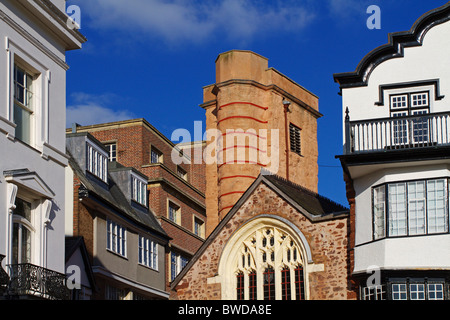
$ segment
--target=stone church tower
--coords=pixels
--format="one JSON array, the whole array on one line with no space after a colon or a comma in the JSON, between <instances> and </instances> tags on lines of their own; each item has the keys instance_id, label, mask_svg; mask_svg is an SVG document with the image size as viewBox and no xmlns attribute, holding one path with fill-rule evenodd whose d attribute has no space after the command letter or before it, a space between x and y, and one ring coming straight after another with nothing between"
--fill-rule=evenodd
<instances>
[{"instance_id":1,"label":"stone church tower","mask_svg":"<svg viewBox=\"0 0 450 320\"><path fill-rule=\"evenodd\" d=\"M216 61L216 83L204 88L204 102L202 106L206 111L206 123L207 135L204 157L206 164L206 190L207 238L179 275L171 283L172 295L182 300L302 300L353 299L355 294L348 280L348 209L318 194L318 166L317 119L322 116L318 111L318 98L307 90L268 66L268 60L255 53L247 51L231 51L219 55Z\"/></svg>"},{"instance_id":2,"label":"stone church tower","mask_svg":"<svg viewBox=\"0 0 450 320\"><path fill-rule=\"evenodd\" d=\"M208 220L206 231L208 236L258 176L263 168L270 172L317 193L318 177L318 166L317 119L322 116L318 110L318 97L274 69L268 67L268 59L249 51L232 50L219 55L216 61L216 83L204 88L204 102L201 106L206 110L206 129L208 133L206 152L213 160L206 163L206 203Z\"/></svg>"}]
</instances>

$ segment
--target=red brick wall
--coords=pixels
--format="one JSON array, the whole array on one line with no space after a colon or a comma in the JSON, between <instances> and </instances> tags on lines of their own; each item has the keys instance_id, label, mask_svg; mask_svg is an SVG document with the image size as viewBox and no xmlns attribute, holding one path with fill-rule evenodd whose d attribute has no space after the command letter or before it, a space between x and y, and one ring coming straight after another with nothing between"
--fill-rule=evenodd
<instances>
[{"instance_id":1,"label":"red brick wall","mask_svg":"<svg viewBox=\"0 0 450 320\"><path fill-rule=\"evenodd\" d=\"M117 142L117 161L124 166L135 168L147 176L151 180L156 181L149 184L149 207L160 221L163 228L172 239L171 243L188 257L196 252L204 241L193 235L193 216L197 216L206 223L206 214L203 206L205 202L204 195L206 181L204 164L195 164L194 153L192 152L192 164L183 164L179 165L188 173L188 183L177 176L177 165L171 161L172 146L154 131L149 128L144 120L136 120L114 123L107 126L90 126L77 128L80 132L88 131L97 139L103 143L110 142ZM177 226L167 220L167 199L171 199L181 207L181 226ZM150 163L151 146L163 153L163 165ZM166 261L166 268L169 272L170 264L170 257L168 253ZM170 181L174 188L163 181ZM170 285L168 278L166 286ZM198 205L195 201L203 205Z\"/></svg>"},{"instance_id":2,"label":"red brick wall","mask_svg":"<svg viewBox=\"0 0 450 320\"><path fill-rule=\"evenodd\" d=\"M91 263L93 263L94 240L93 238L94 234L93 229L93 218L89 211L80 200L78 194L81 183L78 177L74 173L73 184L73 203L74 207L73 214L73 236L83 236L86 247Z\"/></svg>"}]
</instances>

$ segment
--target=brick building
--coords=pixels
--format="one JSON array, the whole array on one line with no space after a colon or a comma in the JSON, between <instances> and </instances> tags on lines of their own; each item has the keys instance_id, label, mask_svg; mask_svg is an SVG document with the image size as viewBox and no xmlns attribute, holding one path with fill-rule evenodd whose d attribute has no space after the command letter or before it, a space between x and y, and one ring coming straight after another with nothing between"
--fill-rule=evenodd
<instances>
[{"instance_id":1,"label":"brick building","mask_svg":"<svg viewBox=\"0 0 450 320\"><path fill-rule=\"evenodd\" d=\"M80 299L111 300L152 299L169 299L169 293L166 289L166 279L165 274L166 264L165 249L168 245L170 238L158 222L153 212L149 209L146 188L148 178L134 168L124 166L116 162L108 162L108 153L106 148L89 133L72 133L67 135L67 153L69 157L69 165L66 169L67 198L66 217L66 244L82 237L89 261L77 259L72 262L82 270L92 269L94 281L86 282L73 296Z\"/></svg>"},{"instance_id":2,"label":"brick building","mask_svg":"<svg viewBox=\"0 0 450 320\"><path fill-rule=\"evenodd\" d=\"M105 146L109 153L109 160L118 162L127 167L133 168L147 176L149 208L156 216L162 227L171 239L166 251L166 259L167 289L170 283L186 264L202 244L205 238L206 215L205 200L205 166L195 161L190 161L188 149L203 148L203 144L184 145L182 149L178 149L170 140L144 119L133 119L124 121L86 126L76 126L73 130L79 133L88 132ZM184 158L185 162L178 165L172 161L172 153L173 149L180 156Z\"/></svg>"},{"instance_id":3,"label":"brick building","mask_svg":"<svg viewBox=\"0 0 450 320\"><path fill-rule=\"evenodd\" d=\"M216 84L205 87L203 108L206 112L206 127L209 131L204 154L217 158L206 165L206 199L209 237L171 286L179 299L256 300L311 300L354 299L354 293L349 286L349 275L347 270L349 217L348 209L317 194L318 172L317 120L321 115L318 110L318 98L313 94L272 68L268 68L267 59L249 51L231 51L220 55L216 61ZM222 137L231 135L238 136L229 140Z\"/></svg>"}]
</instances>

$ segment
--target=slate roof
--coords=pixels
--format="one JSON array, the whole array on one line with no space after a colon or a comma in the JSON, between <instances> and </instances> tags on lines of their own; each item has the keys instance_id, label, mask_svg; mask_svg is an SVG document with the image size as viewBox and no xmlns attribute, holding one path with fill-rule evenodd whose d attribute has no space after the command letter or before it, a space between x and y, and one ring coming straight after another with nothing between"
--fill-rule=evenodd
<instances>
[{"instance_id":1,"label":"slate roof","mask_svg":"<svg viewBox=\"0 0 450 320\"><path fill-rule=\"evenodd\" d=\"M80 167L72 155L69 150L66 151L69 156L69 164L89 195L93 196L117 211L125 215L125 218L129 218L143 226L148 228L157 233L169 239L170 238L160 225L151 209L142 209L132 206L113 179L108 175L108 184L102 182L93 177L87 175Z\"/></svg>"},{"instance_id":2,"label":"slate roof","mask_svg":"<svg viewBox=\"0 0 450 320\"><path fill-rule=\"evenodd\" d=\"M327 217L345 214L349 212L348 208L329 199L321 195L303 187L276 175L265 175L264 179L275 186L293 201L306 210L311 216L316 218L321 217Z\"/></svg>"}]
</instances>

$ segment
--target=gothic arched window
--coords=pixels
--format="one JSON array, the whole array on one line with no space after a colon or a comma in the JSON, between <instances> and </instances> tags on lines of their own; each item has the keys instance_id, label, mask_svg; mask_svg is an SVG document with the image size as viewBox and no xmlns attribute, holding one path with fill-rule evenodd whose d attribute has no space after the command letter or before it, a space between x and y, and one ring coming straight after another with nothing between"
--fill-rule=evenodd
<instances>
[{"instance_id":1,"label":"gothic arched window","mask_svg":"<svg viewBox=\"0 0 450 320\"><path fill-rule=\"evenodd\" d=\"M235 265L229 268L234 268L235 286L234 290L235 294L234 298L240 300L254 300L258 299L271 300L278 299L289 300L293 299L298 300L305 300L304 262L302 258L302 248L299 242L288 232L280 228L266 225L261 227L246 235L245 240L239 243L234 257Z\"/></svg>"}]
</instances>

